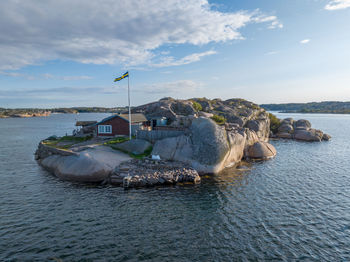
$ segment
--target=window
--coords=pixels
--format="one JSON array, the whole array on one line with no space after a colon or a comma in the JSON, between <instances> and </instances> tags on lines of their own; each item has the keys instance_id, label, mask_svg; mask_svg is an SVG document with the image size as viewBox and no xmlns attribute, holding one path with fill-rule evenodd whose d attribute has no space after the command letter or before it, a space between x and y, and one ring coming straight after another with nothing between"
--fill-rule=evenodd
<instances>
[{"instance_id":1,"label":"window","mask_svg":"<svg viewBox=\"0 0 350 262\"><path fill-rule=\"evenodd\" d=\"M110 125L98 125L98 133L101 134L111 134L112 132L112 126Z\"/></svg>"}]
</instances>

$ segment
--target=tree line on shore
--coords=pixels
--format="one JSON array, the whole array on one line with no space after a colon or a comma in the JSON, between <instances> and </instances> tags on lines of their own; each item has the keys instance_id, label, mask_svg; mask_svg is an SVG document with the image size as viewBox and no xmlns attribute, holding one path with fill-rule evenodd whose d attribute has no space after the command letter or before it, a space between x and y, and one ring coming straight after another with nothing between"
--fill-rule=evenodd
<instances>
[{"instance_id":1,"label":"tree line on shore","mask_svg":"<svg viewBox=\"0 0 350 262\"><path fill-rule=\"evenodd\" d=\"M346 114L350 114L350 102L327 101L323 102L319 102L301 103L296 103L274 104L264 104L260 105L263 109L270 111L277 111L285 113L323 113Z\"/></svg>"},{"instance_id":2,"label":"tree line on shore","mask_svg":"<svg viewBox=\"0 0 350 262\"><path fill-rule=\"evenodd\" d=\"M100 107L72 107L70 108L53 108L49 109L35 108L0 108L0 118L13 117L24 117L37 116L46 115L52 113L118 113L126 111L127 107L116 107L112 108Z\"/></svg>"}]
</instances>

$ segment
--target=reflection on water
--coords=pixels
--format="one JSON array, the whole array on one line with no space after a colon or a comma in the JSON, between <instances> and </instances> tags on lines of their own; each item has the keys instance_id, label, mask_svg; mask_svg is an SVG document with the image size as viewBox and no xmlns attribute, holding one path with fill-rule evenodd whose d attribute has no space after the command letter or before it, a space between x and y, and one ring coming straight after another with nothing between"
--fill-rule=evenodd
<instances>
[{"instance_id":1,"label":"reflection on water","mask_svg":"<svg viewBox=\"0 0 350 262\"><path fill-rule=\"evenodd\" d=\"M242 261L270 260L275 261L350 261L350 177L350 145L347 131L350 124L350 116L338 115L306 115L294 117L310 119L314 127L325 130L334 137L329 143L308 143L285 140L272 141L278 152L277 158L265 162L245 163L237 169L228 169L217 175L203 177L201 185L190 185L124 190L118 187L75 184L59 180L39 167L33 159L33 154L39 140L52 134L62 135L72 130L77 117L81 120L98 120L106 116L101 114L82 114L77 115L56 115L46 118L18 119L0 119L0 180L0 260L45 261L53 257L68 261Z\"/></svg>"}]
</instances>

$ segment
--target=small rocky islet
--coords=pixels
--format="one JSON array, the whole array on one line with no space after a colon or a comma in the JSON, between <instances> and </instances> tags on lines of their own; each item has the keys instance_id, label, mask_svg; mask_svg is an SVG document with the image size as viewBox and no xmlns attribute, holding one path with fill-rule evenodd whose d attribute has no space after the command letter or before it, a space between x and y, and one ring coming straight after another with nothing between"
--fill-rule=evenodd
<instances>
[{"instance_id":1,"label":"small rocky islet","mask_svg":"<svg viewBox=\"0 0 350 262\"><path fill-rule=\"evenodd\" d=\"M332 137L320 131L312 128L308 120L278 119L254 103L241 99L228 99L228 100L197 98L186 100L178 100L171 98L165 98L155 102L133 108L131 113L143 113L149 120L153 117L165 117L167 121L166 130L170 130L169 136L163 136L156 139L152 136L143 136L135 139L90 137L82 131L74 137L61 138L51 137L40 142L35 157L40 165L60 178L64 180L118 185L126 187L138 187L160 185L171 185L179 183L199 183L201 174L216 174L228 167L236 166L243 160L265 160L273 158L276 154L276 149L268 142L270 138L293 139L303 141L317 141L328 140ZM181 132L172 132L172 130L181 130Z\"/></svg>"}]
</instances>

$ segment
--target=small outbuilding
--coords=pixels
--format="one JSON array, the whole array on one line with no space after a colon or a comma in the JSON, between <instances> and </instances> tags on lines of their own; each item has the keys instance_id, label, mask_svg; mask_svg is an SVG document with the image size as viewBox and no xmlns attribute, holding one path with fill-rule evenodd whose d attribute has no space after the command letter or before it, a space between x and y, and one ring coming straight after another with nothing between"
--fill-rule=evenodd
<instances>
[{"instance_id":1,"label":"small outbuilding","mask_svg":"<svg viewBox=\"0 0 350 262\"><path fill-rule=\"evenodd\" d=\"M129 118L128 114L117 114L106 118L96 124L96 130L97 136L118 136L122 135L129 136ZM143 114L131 114L132 134L136 130L141 129L148 126L149 122Z\"/></svg>"}]
</instances>

